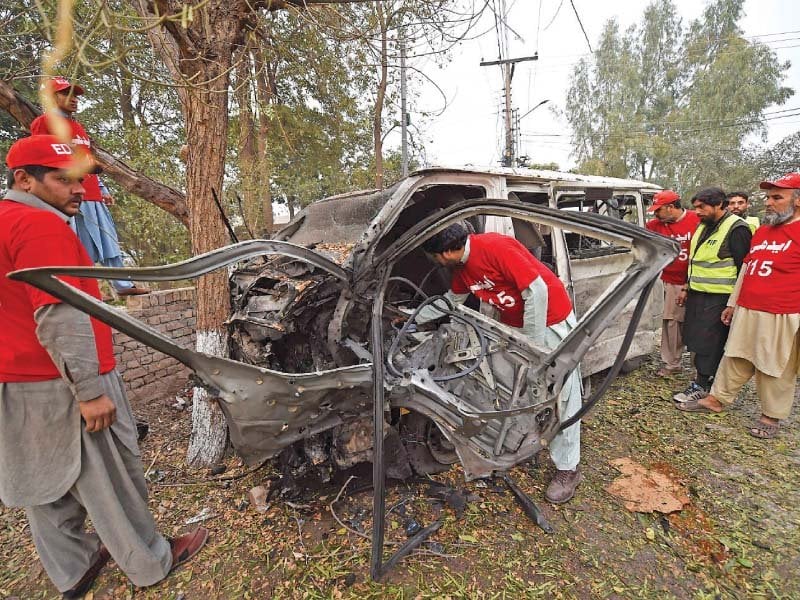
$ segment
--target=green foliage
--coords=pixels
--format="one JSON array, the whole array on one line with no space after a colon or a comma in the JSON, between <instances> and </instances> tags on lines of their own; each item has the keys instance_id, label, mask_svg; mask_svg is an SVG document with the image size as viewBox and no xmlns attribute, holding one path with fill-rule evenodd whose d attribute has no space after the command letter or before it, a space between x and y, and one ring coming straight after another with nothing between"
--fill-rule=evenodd
<instances>
[{"instance_id":1,"label":"green foliage","mask_svg":"<svg viewBox=\"0 0 800 600\"><path fill-rule=\"evenodd\" d=\"M738 24L742 16L742 0L716 0L707 6L701 17L684 27L671 0L656 0L645 9L641 22L621 32L615 20L606 23L596 53L576 66L566 105L566 115L572 127L579 172L646 179L689 193L699 186L717 184L726 187L747 187L759 176L746 146L747 139L765 134L764 118L767 107L784 103L794 91L780 85L790 65L781 62L766 45L745 39Z\"/></svg>"}]
</instances>

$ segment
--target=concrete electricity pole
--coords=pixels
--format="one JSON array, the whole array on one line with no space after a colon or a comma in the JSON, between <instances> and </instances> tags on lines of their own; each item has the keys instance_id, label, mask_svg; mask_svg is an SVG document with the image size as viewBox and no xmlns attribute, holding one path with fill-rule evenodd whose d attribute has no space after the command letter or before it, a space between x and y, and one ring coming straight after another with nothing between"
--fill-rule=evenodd
<instances>
[{"instance_id":1,"label":"concrete electricity pole","mask_svg":"<svg viewBox=\"0 0 800 600\"><path fill-rule=\"evenodd\" d=\"M515 136L515 131L511 90L511 86L514 73L515 64L521 62L538 60L538 52L532 56L492 61L484 61L480 62L480 66L493 66L497 65L501 66L503 72L504 86L504 112L505 148L502 162L503 166L510 167L514 166L515 152L514 144Z\"/></svg>"}]
</instances>

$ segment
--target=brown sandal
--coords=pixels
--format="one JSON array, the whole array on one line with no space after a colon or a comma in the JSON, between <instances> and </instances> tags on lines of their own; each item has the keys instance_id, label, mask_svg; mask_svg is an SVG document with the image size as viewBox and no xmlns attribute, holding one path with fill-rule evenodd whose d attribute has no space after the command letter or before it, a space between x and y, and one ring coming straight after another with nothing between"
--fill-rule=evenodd
<instances>
[{"instance_id":1,"label":"brown sandal","mask_svg":"<svg viewBox=\"0 0 800 600\"><path fill-rule=\"evenodd\" d=\"M760 420L755 421L755 424L748 429L748 433L752 436L759 439L772 439L776 437L780 428L780 422L772 423L767 423Z\"/></svg>"}]
</instances>

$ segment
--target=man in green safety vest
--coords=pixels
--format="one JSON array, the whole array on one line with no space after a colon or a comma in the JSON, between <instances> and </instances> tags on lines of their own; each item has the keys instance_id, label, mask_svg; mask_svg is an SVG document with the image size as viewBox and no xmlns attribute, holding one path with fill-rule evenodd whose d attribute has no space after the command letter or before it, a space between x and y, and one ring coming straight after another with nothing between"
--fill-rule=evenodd
<instances>
[{"instance_id":1,"label":"man in green safety vest","mask_svg":"<svg viewBox=\"0 0 800 600\"><path fill-rule=\"evenodd\" d=\"M675 394L674 401L681 403L700 400L706 396L723 354L729 328L721 319L721 315L733 290L744 258L748 253L752 234L745 221L725 208L726 194L721 188L709 187L699 191L692 197L692 205L701 221L690 242L688 277L687 282L677 300L678 304L686 306L683 337L688 350L695 353L694 364L697 372L696 377L683 392Z\"/></svg>"},{"instance_id":2,"label":"man in green safety vest","mask_svg":"<svg viewBox=\"0 0 800 600\"><path fill-rule=\"evenodd\" d=\"M727 194L728 206L728 210L735 215L745 220L753 234L760 225L760 221L758 217L748 215L749 205L749 198L747 192L740 191L736 191Z\"/></svg>"}]
</instances>

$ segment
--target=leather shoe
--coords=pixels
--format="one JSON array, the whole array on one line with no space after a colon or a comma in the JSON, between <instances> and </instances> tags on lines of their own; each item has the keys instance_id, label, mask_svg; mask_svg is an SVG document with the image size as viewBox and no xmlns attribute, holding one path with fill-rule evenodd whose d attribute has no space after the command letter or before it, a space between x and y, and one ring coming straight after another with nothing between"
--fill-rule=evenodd
<instances>
[{"instance_id":1,"label":"leather shoe","mask_svg":"<svg viewBox=\"0 0 800 600\"><path fill-rule=\"evenodd\" d=\"M134 285L135 286L121 290L115 290L118 296L142 295L150 293L150 290L147 288Z\"/></svg>"},{"instance_id":2,"label":"leather shoe","mask_svg":"<svg viewBox=\"0 0 800 600\"><path fill-rule=\"evenodd\" d=\"M576 488L582 480L582 475L577 467L575 470L557 470L546 491L545 496L548 501L554 504L561 504L569 501L574 495Z\"/></svg>"},{"instance_id":3,"label":"leather shoe","mask_svg":"<svg viewBox=\"0 0 800 600\"><path fill-rule=\"evenodd\" d=\"M62 593L62 598L69 599L81 598L89 591L100 572L110 558L108 550L102 545L101 545L96 559L83 576L72 588Z\"/></svg>"},{"instance_id":4,"label":"leather shoe","mask_svg":"<svg viewBox=\"0 0 800 600\"><path fill-rule=\"evenodd\" d=\"M208 530L203 527L199 527L194 531L173 539L173 538L168 539L172 550L172 564L170 572L172 572L195 556L206 543L208 536Z\"/></svg>"}]
</instances>

